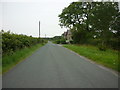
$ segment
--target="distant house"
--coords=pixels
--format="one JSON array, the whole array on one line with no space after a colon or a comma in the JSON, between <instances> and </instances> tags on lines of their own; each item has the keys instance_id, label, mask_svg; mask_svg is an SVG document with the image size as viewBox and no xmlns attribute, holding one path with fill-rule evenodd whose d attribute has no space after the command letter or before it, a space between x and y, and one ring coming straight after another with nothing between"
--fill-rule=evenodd
<instances>
[{"instance_id":1,"label":"distant house","mask_svg":"<svg viewBox=\"0 0 120 90\"><path fill-rule=\"evenodd\" d=\"M67 30L67 32L64 32L62 35L66 41L66 43L70 43L71 40L72 42L72 34L70 30Z\"/></svg>"}]
</instances>

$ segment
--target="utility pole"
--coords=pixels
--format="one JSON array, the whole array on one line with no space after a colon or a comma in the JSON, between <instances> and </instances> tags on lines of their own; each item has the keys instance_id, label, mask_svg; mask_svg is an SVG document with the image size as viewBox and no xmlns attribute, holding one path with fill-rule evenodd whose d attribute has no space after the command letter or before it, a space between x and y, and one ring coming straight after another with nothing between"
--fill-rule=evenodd
<instances>
[{"instance_id":1,"label":"utility pole","mask_svg":"<svg viewBox=\"0 0 120 90\"><path fill-rule=\"evenodd\" d=\"M40 37L40 20L39 22L39 39Z\"/></svg>"},{"instance_id":2,"label":"utility pole","mask_svg":"<svg viewBox=\"0 0 120 90\"><path fill-rule=\"evenodd\" d=\"M45 37L46 39L46 35L45 33Z\"/></svg>"}]
</instances>

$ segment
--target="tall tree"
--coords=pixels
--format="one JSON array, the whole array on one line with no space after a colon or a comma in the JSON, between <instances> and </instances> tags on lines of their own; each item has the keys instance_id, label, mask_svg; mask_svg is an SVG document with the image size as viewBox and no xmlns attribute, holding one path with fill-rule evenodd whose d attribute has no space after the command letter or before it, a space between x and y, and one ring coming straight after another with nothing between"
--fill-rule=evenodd
<instances>
[{"instance_id":1,"label":"tall tree","mask_svg":"<svg viewBox=\"0 0 120 90\"><path fill-rule=\"evenodd\" d=\"M63 27L63 26L72 30L73 33L74 31L73 36L74 41L77 41L79 44L79 41L82 41L82 38L86 39L88 38L86 38L87 34L86 32L90 29L88 29L89 25L87 21L88 19L89 13L91 8L90 5L92 3L86 2L74 2L72 3L68 6L69 7L64 8L62 12L59 16L60 22L60 26ZM77 34L77 38L75 38L76 36ZM85 41L84 39L83 41Z\"/></svg>"},{"instance_id":2,"label":"tall tree","mask_svg":"<svg viewBox=\"0 0 120 90\"><path fill-rule=\"evenodd\" d=\"M112 37L113 31L111 28L111 23L112 25L115 20L118 14L118 3L106 2L98 2L97 4L96 2L94 9L93 7L92 12L90 18L90 24L91 24L93 31L94 29L101 41L100 45L102 45L100 46L104 48L102 49L104 49L107 43L110 39Z\"/></svg>"},{"instance_id":3,"label":"tall tree","mask_svg":"<svg viewBox=\"0 0 120 90\"><path fill-rule=\"evenodd\" d=\"M116 2L72 2L68 7L64 8L62 12L59 16L60 25L61 27L65 27L71 29L73 36L73 40L78 43L84 42L82 43L84 43L88 41L90 37L91 38L95 37L98 38L100 40L100 44L103 49L104 49L107 44L114 33L114 32L118 32L119 24L119 18L116 18L119 16L118 9L118 3ZM116 25L118 26L117 31L116 29ZM116 24L117 22L118 24ZM113 29L114 27L114 31ZM112 25L113 24L115 25Z\"/></svg>"}]
</instances>

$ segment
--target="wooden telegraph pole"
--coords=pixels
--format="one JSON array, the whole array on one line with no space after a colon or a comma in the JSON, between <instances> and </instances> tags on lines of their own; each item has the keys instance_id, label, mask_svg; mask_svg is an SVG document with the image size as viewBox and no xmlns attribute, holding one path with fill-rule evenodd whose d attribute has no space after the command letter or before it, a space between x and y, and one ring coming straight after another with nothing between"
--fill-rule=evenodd
<instances>
[{"instance_id":1,"label":"wooden telegraph pole","mask_svg":"<svg viewBox=\"0 0 120 90\"><path fill-rule=\"evenodd\" d=\"M40 37L40 20L39 22L39 39Z\"/></svg>"}]
</instances>

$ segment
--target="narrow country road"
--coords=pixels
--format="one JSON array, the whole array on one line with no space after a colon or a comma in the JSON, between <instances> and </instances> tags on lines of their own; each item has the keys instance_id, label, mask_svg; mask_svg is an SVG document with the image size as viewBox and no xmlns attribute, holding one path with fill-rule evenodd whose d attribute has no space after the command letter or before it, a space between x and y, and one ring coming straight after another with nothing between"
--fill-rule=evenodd
<instances>
[{"instance_id":1,"label":"narrow country road","mask_svg":"<svg viewBox=\"0 0 120 90\"><path fill-rule=\"evenodd\" d=\"M118 88L118 77L111 72L101 68L97 65L89 62L89 61L83 59L79 56L74 53L70 52L70 50L65 49L65 48L55 44L48 42L46 45L39 49L32 55L29 57L24 61L20 63L11 70L5 74L3 76L3 88Z\"/></svg>"}]
</instances>

